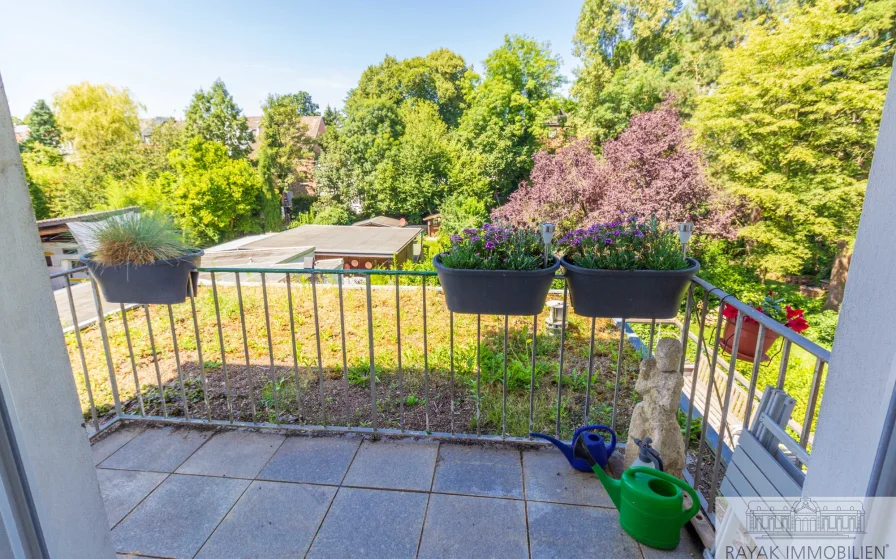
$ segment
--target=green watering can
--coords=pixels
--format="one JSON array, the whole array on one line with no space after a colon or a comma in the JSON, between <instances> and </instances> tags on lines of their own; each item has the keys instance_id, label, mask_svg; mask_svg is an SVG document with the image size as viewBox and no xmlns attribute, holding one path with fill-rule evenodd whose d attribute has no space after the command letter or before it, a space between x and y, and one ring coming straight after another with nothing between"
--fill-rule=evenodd
<instances>
[{"instance_id":1,"label":"green watering can","mask_svg":"<svg viewBox=\"0 0 896 559\"><path fill-rule=\"evenodd\" d=\"M619 511L620 524L625 531L636 540L648 546L660 549L673 549L679 546L681 527L700 511L700 502L696 493L689 485L673 476L655 469L640 466L627 469L619 480L612 479L593 458L584 442L584 437L580 437L576 442L574 455L587 461L599 479ZM683 490L690 494L693 505L687 510L683 510Z\"/></svg>"}]
</instances>

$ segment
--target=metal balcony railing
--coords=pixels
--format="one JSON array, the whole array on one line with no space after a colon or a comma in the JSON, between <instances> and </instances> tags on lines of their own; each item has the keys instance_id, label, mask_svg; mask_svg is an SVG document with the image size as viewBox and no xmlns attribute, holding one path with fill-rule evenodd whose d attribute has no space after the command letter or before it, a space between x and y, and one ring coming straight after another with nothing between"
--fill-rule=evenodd
<instances>
[{"instance_id":1,"label":"metal balcony railing","mask_svg":"<svg viewBox=\"0 0 896 559\"><path fill-rule=\"evenodd\" d=\"M830 352L699 278L693 279L683 311L675 321L651 321L645 345L624 318L614 322L577 317L565 304L559 331L541 332L538 325L551 314L529 317L456 315L445 308L435 272L384 270L318 270L279 268L200 268L201 289L179 305L142 305L106 310L94 280L74 286L70 278L84 267L53 275L63 278L73 326L66 335L85 415L95 435L120 420L250 427L474 439L540 444L527 433L540 430L568 440L578 425L603 421L624 434L637 396L633 391L639 359L653 350L655 340L671 331L685 347L679 368L685 377L680 417L690 456L686 479L701 492L707 512L714 510L716 493L740 429L749 424L763 385L787 389L800 403L789 431L808 449ZM738 339L746 316L759 323L759 342L753 365L739 364L736 340L727 358L721 345L725 304L738 309L734 339ZM770 331L780 336L780 349L769 363L762 364L762 341ZM98 321L90 324L77 314L89 296ZM562 274L550 299L569 302Z\"/></svg>"}]
</instances>

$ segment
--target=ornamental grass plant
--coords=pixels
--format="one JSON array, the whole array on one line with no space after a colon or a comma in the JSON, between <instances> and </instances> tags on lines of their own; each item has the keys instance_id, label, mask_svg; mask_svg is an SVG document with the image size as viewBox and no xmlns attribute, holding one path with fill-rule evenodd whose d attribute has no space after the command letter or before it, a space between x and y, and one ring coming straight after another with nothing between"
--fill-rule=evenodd
<instances>
[{"instance_id":1,"label":"ornamental grass plant","mask_svg":"<svg viewBox=\"0 0 896 559\"><path fill-rule=\"evenodd\" d=\"M544 245L541 235L534 230L487 223L478 229L470 228L464 229L461 234L451 236L451 248L440 256L440 262L445 268L481 270L512 270L516 271L544 269L553 265L556 259L551 254L546 265L544 259Z\"/></svg>"},{"instance_id":2,"label":"ornamental grass plant","mask_svg":"<svg viewBox=\"0 0 896 559\"><path fill-rule=\"evenodd\" d=\"M667 228L654 217L643 219L633 216L628 218L622 217L614 221L592 225L586 229L578 229L569 232L558 241L559 250L569 263L583 268L613 270L683 270L692 266L683 255L682 247L676 231Z\"/></svg>"},{"instance_id":3,"label":"ornamental grass plant","mask_svg":"<svg viewBox=\"0 0 896 559\"><path fill-rule=\"evenodd\" d=\"M96 262L105 266L114 266L126 264L135 265L143 265L162 260L184 256L196 250L184 242L180 234L169 219L159 215L148 213L128 213L108 219L98 224L94 230L96 250L89 256Z\"/></svg>"}]
</instances>

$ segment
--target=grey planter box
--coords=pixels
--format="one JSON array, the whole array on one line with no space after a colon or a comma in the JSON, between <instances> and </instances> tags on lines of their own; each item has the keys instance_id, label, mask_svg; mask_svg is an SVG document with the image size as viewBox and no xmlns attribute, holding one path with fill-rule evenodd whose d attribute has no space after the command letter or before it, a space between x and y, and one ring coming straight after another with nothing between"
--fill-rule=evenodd
<instances>
[{"instance_id":1,"label":"grey planter box","mask_svg":"<svg viewBox=\"0 0 896 559\"><path fill-rule=\"evenodd\" d=\"M583 268L572 264L561 258L561 263L565 269L574 312L579 315L589 317L644 319L665 319L675 317L691 280L700 268L699 262L691 258L686 259L692 266L683 270L668 271L648 270L608 270Z\"/></svg>"},{"instance_id":2,"label":"grey planter box","mask_svg":"<svg viewBox=\"0 0 896 559\"><path fill-rule=\"evenodd\" d=\"M163 260L144 265L130 265L104 266L85 256L80 259L89 269L97 283L104 299L111 303L140 304L174 304L183 302L188 294L188 282L192 282L194 294L198 288L198 270L203 250L185 256Z\"/></svg>"},{"instance_id":3,"label":"grey planter box","mask_svg":"<svg viewBox=\"0 0 896 559\"><path fill-rule=\"evenodd\" d=\"M553 265L545 269L520 271L502 270L474 270L446 268L440 262L442 254L438 254L433 260L445 297L447 307L454 312L468 314L511 315L536 315L541 313L552 281L560 265L559 261L555 256Z\"/></svg>"}]
</instances>

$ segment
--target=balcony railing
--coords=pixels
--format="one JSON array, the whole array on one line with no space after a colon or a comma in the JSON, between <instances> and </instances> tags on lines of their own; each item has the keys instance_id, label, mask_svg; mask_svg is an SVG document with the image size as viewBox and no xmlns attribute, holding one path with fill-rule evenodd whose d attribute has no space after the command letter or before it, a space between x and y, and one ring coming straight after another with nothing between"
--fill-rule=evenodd
<instances>
[{"instance_id":1,"label":"balcony railing","mask_svg":"<svg viewBox=\"0 0 896 559\"><path fill-rule=\"evenodd\" d=\"M94 280L73 287L71 277L83 267L54 275L63 278L73 327L66 334L84 412L96 434L120 420L363 433L371 435L405 435L542 444L528 434L537 430L568 440L577 426L598 422L610 424L624 438L637 396L633 391L640 357L651 352L658 337L673 335L685 346L679 369L685 376L680 418L690 457L686 479L701 492L706 510L712 514L721 478L740 429L749 424L763 385L787 389L799 402L789 430L805 449L809 447L830 352L699 278L692 281L684 310L663 333L664 321L633 325L649 341L645 344L623 317L615 322L578 317L570 309L557 329L540 327L551 313L530 317L456 315L445 308L435 272L379 270L313 270L282 268L201 268L201 289L182 304L105 308ZM759 323L759 342L753 365L738 363L736 341L729 357L721 348L725 304L737 309L735 341L747 316ZM769 363L762 364L762 340L771 331L781 337L780 350ZM85 327L76 299L90 296L99 321ZM564 277L559 275L549 298L569 302Z\"/></svg>"}]
</instances>

